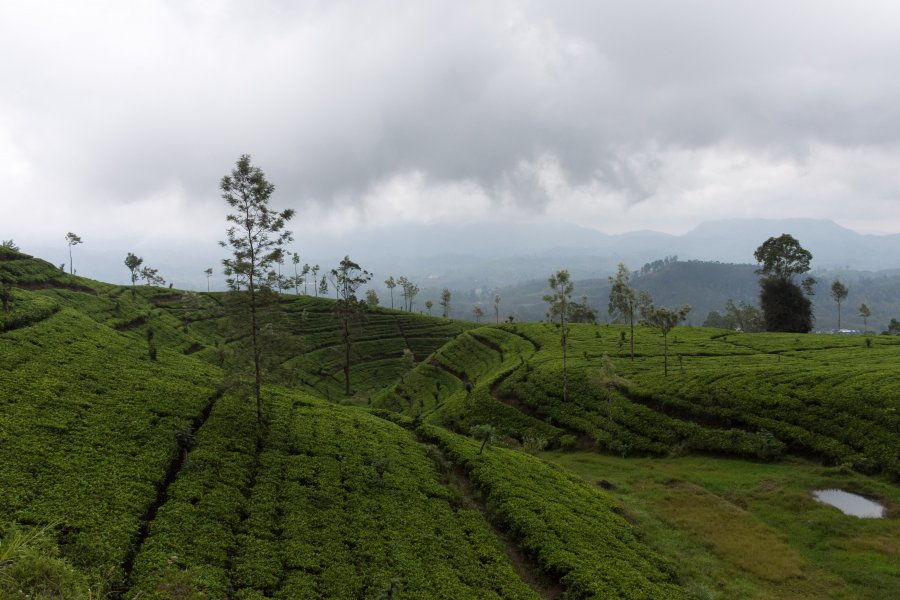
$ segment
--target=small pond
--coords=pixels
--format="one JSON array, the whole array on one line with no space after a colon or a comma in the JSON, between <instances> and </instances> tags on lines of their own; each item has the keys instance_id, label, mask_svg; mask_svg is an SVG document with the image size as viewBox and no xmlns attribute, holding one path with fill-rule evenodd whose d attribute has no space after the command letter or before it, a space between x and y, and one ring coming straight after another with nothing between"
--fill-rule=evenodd
<instances>
[{"instance_id":1,"label":"small pond","mask_svg":"<svg viewBox=\"0 0 900 600\"><path fill-rule=\"evenodd\" d=\"M846 514L864 518L882 518L885 510L883 506L859 495L836 489L813 490L813 496L819 501L828 504L837 508Z\"/></svg>"}]
</instances>

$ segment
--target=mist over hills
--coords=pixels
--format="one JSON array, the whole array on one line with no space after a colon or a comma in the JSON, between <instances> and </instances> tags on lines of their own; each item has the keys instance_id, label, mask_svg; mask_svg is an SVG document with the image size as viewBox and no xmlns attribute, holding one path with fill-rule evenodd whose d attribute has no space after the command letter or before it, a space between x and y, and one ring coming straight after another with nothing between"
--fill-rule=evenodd
<instances>
[{"instance_id":1,"label":"mist over hills","mask_svg":"<svg viewBox=\"0 0 900 600\"><path fill-rule=\"evenodd\" d=\"M727 299L758 305L759 289L756 265L678 260L646 274L632 278L633 288L649 291L657 304L674 307L690 304L692 309L686 321L688 325L701 326L711 311L723 313ZM820 269L812 272L817 280L812 298L815 331L830 331L837 328L838 308L829 291L833 279L839 279L848 287L849 295L841 308L841 328L880 332L886 329L891 318L900 318L900 274L896 271L865 271ZM512 315L519 321L543 320L548 306L541 298L548 292L545 279L499 289L502 301L502 318ZM607 306L610 286L607 278L576 279L574 297L579 300L586 295L588 305L596 309L600 323L608 320ZM471 292L456 297L460 318L470 318L473 303L489 307L493 297L488 294L477 295ZM866 324L858 314L858 306L864 301L873 313Z\"/></svg>"},{"instance_id":2,"label":"mist over hills","mask_svg":"<svg viewBox=\"0 0 900 600\"><path fill-rule=\"evenodd\" d=\"M753 252L766 238L788 232L813 254L813 271L822 281L814 298L818 328L837 320L836 309L826 288L837 275L850 286L850 297L842 313L845 325L862 328L855 316L859 302L865 300L875 312L877 327L900 311L896 281L900 279L900 234L882 235L860 234L828 220L802 219L736 219L706 222L681 236L643 230L614 235L572 224L545 224L503 221L419 226L398 225L342 235L298 232L288 250L300 253L302 263L319 264L325 273L347 253L375 275L370 285L379 292L383 305L390 305L389 294L382 282L389 276L406 275L421 288L414 310L423 311L426 300L436 302L443 287L452 290L457 317L470 318L473 303L481 303L489 316L494 293L502 293L504 315L513 314L517 320L541 320L546 310L541 299L549 273L567 268L576 282L576 296L587 295L591 303L605 316L608 279L621 261L637 272L644 264L668 256L679 256L678 265L643 279L638 286L651 292L659 302L668 305L692 304L691 322L700 325L710 310L722 310L727 298L755 303L758 291ZM127 284L127 271L122 262L127 251L139 254L177 288L205 290L208 283L202 271L211 265L216 273L210 280L212 290L224 288L221 268L222 250L214 245L200 247L190 240L158 247L136 241L100 244L89 241L75 249L75 268L81 275ZM63 245L25 250L58 263L68 258ZM294 275L290 260L283 267L285 275ZM687 261L707 261L706 266Z\"/></svg>"}]
</instances>

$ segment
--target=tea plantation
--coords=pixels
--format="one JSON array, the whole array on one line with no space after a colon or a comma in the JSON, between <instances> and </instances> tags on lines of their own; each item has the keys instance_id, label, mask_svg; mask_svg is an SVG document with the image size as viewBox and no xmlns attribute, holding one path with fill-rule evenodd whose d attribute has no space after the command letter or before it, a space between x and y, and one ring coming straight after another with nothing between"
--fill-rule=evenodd
<instances>
[{"instance_id":1,"label":"tea plantation","mask_svg":"<svg viewBox=\"0 0 900 600\"><path fill-rule=\"evenodd\" d=\"M891 337L749 334L681 327L669 335L668 376L663 376L663 345L659 332L639 327L632 360L625 327L574 324L567 352L568 398L562 398L563 360L557 327L538 323L485 326L373 307L353 330L351 395L344 395L343 344L330 299L282 294L267 315L271 340L261 425L239 368L240 340L226 295L105 284L69 275L39 259L5 249L0 256L0 280L13 285L7 310L0 312L0 598L256 599L331 598L888 598L900 594L900 530L896 520L900 497L900 344ZM814 502L810 490L837 486L875 498L888 508L885 520L860 520Z\"/></svg>"}]
</instances>

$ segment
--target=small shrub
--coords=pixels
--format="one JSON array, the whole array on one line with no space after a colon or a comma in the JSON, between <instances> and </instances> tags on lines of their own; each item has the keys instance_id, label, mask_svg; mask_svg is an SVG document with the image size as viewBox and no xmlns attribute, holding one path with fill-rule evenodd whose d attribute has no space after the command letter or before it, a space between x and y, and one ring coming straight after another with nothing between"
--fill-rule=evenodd
<instances>
[{"instance_id":1,"label":"small shrub","mask_svg":"<svg viewBox=\"0 0 900 600\"><path fill-rule=\"evenodd\" d=\"M537 436L532 437L530 436L525 436L522 441L522 449L531 454L535 454L544 451L548 445L548 440L545 438Z\"/></svg>"}]
</instances>

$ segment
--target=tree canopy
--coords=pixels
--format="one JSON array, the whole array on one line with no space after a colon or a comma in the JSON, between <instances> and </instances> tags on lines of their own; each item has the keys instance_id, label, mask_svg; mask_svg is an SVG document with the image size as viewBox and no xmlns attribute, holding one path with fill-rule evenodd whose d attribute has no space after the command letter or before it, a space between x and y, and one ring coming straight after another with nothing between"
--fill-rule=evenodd
<instances>
[{"instance_id":1,"label":"tree canopy","mask_svg":"<svg viewBox=\"0 0 900 600\"><path fill-rule=\"evenodd\" d=\"M793 278L809 271L812 255L808 250L804 249L794 237L788 234L783 234L778 237L771 237L756 249L754 256L760 264L757 273L763 276L760 282L761 287L760 302L767 331L800 332L809 332L812 327L812 304L803 294L812 295L812 289L815 279L807 276L798 287Z\"/></svg>"},{"instance_id":2,"label":"tree canopy","mask_svg":"<svg viewBox=\"0 0 900 600\"><path fill-rule=\"evenodd\" d=\"M793 282L794 275L800 275L809 271L812 258L812 254L801 246L798 240L789 234L783 234L778 237L770 237L754 251L754 257L761 265L757 272L767 278L776 278L788 282ZM807 277L800 283L807 294L812 294L812 286L815 282L815 278Z\"/></svg>"}]
</instances>

